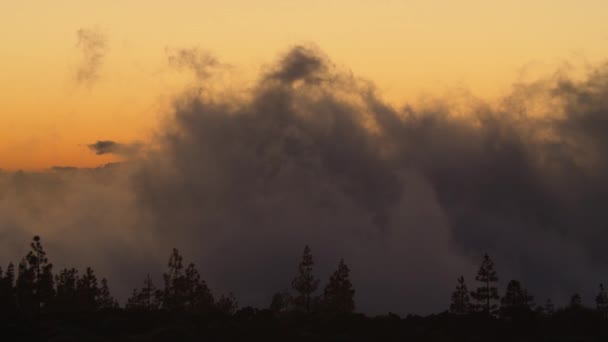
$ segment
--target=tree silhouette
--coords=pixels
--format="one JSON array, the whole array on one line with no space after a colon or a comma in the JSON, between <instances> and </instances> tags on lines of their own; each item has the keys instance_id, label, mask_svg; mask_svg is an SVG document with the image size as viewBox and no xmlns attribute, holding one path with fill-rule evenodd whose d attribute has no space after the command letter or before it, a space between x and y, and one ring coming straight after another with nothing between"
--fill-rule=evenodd
<instances>
[{"instance_id":1,"label":"tree silhouette","mask_svg":"<svg viewBox=\"0 0 608 342\"><path fill-rule=\"evenodd\" d=\"M601 316L607 317L608 315L608 295L602 283L599 286L599 292L597 296L596 297L596 304L597 310L603 315Z\"/></svg>"},{"instance_id":2,"label":"tree silhouette","mask_svg":"<svg viewBox=\"0 0 608 342\"><path fill-rule=\"evenodd\" d=\"M78 271L74 268L69 269L64 269L55 277L56 289L56 296L54 304L54 309L57 311L66 312L78 310L78 295L77 291L78 277Z\"/></svg>"},{"instance_id":3,"label":"tree silhouette","mask_svg":"<svg viewBox=\"0 0 608 342\"><path fill-rule=\"evenodd\" d=\"M569 308L574 309L580 309L582 306L582 300L581 296L577 293L574 293L570 299L569 306Z\"/></svg>"},{"instance_id":4,"label":"tree silhouette","mask_svg":"<svg viewBox=\"0 0 608 342\"><path fill-rule=\"evenodd\" d=\"M107 280L104 277L101 281L101 286L99 289L98 295L96 300L99 309L105 309L114 308L118 307L118 303L111 295Z\"/></svg>"},{"instance_id":5,"label":"tree silhouette","mask_svg":"<svg viewBox=\"0 0 608 342\"><path fill-rule=\"evenodd\" d=\"M226 295L221 295L220 299L217 302L216 306L219 311L225 314L230 315L234 314L238 308L238 303L233 293L229 293L226 297Z\"/></svg>"},{"instance_id":6,"label":"tree silhouette","mask_svg":"<svg viewBox=\"0 0 608 342\"><path fill-rule=\"evenodd\" d=\"M53 265L49 262L41 243L41 240L39 236L35 236L30 244L31 250L27 255L25 259L27 260L29 270L34 274L33 282L34 310L39 311L41 307L47 307L55 295L54 282L52 271Z\"/></svg>"},{"instance_id":7,"label":"tree silhouette","mask_svg":"<svg viewBox=\"0 0 608 342\"><path fill-rule=\"evenodd\" d=\"M206 283L201 277L198 271L193 263L190 263L186 269L185 274L184 288L185 292L185 301L184 305L188 310L197 312L208 311L212 309L214 304L214 299L209 288Z\"/></svg>"},{"instance_id":8,"label":"tree silhouette","mask_svg":"<svg viewBox=\"0 0 608 342\"><path fill-rule=\"evenodd\" d=\"M471 309L471 305L470 300L469 293L463 276L461 276L457 279L458 283L453 293L451 298L452 302L450 306L450 312L452 313L461 315L470 313Z\"/></svg>"},{"instance_id":9,"label":"tree silhouette","mask_svg":"<svg viewBox=\"0 0 608 342\"><path fill-rule=\"evenodd\" d=\"M524 289L519 281L515 280L511 280L508 284L505 294L501 299L501 306L500 310L501 316L512 319L521 317L532 312L533 302L533 297L528 294L527 290Z\"/></svg>"},{"instance_id":10,"label":"tree silhouette","mask_svg":"<svg viewBox=\"0 0 608 342\"><path fill-rule=\"evenodd\" d=\"M305 246L301 262L298 268L299 274L292 280L292 287L297 292L297 296L294 299L294 305L296 309L309 313L311 312L312 296L317 289L320 281L313 276L312 269L314 264L311 253L310 248Z\"/></svg>"},{"instance_id":11,"label":"tree silhouette","mask_svg":"<svg viewBox=\"0 0 608 342\"><path fill-rule=\"evenodd\" d=\"M551 299L549 298L548 298L545 303L543 310L546 316L552 316L555 312L555 308L553 303Z\"/></svg>"},{"instance_id":12,"label":"tree silhouette","mask_svg":"<svg viewBox=\"0 0 608 342\"><path fill-rule=\"evenodd\" d=\"M97 279L95 275L93 270L89 267L87 267L84 274L78 279L77 284L77 294L78 306L80 310L85 311L94 311L98 309L99 305L97 301L100 291L98 287Z\"/></svg>"},{"instance_id":13,"label":"tree silhouette","mask_svg":"<svg viewBox=\"0 0 608 342\"><path fill-rule=\"evenodd\" d=\"M0 268L0 317L5 318L10 316L14 314L16 310L15 291L15 280L14 265L10 262L7 267L6 272L3 274Z\"/></svg>"},{"instance_id":14,"label":"tree silhouette","mask_svg":"<svg viewBox=\"0 0 608 342\"><path fill-rule=\"evenodd\" d=\"M34 269L28 267L28 264L25 258L19 263L18 270L18 276L16 282L16 298L17 308L21 314L27 317L30 317L34 315L38 312L34 288L35 286L35 276Z\"/></svg>"},{"instance_id":15,"label":"tree silhouette","mask_svg":"<svg viewBox=\"0 0 608 342\"><path fill-rule=\"evenodd\" d=\"M471 292L471 297L478 303L475 307L477 312L483 312L487 315L491 315L496 311L497 307L495 303L499 298L498 291L495 284L498 280L496 273L494 269L494 264L487 254L485 254L477 275L475 279L482 284L473 292Z\"/></svg>"},{"instance_id":16,"label":"tree silhouette","mask_svg":"<svg viewBox=\"0 0 608 342\"><path fill-rule=\"evenodd\" d=\"M134 289L132 295L127 301L126 308L129 310L144 311L148 311L157 310L160 306L160 292L157 291L148 273L144 281L144 285L141 290Z\"/></svg>"},{"instance_id":17,"label":"tree silhouette","mask_svg":"<svg viewBox=\"0 0 608 342\"><path fill-rule=\"evenodd\" d=\"M355 291L349 277L349 273L350 271L347 265L345 264L343 259L341 259L337 269L331 276L329 282L324 290L322 305L323 309L331 312L340 313L350 313L354 311L354 295Z\"/></svg>"},{"instance_id":18,"label":"tree silhouette","mask_svg":"<svg viewBox=\"0 0 608 342\"><path fill-rule=\"evenodd\" d=\"M285 291L275 293L272 297L271 302L269 308L276 316L286 311L288 311L293 301L291 296L287 290L283 290Z\"/></svg>"},{"instance_id":19,"label":"tree silhouette","mask_svg":"<svg viewBox=\"0 0 608 342\"><path fill-rule=\"evenodd\" d=\"M174 248L170 256L168 264L169 269L168 272L163 274L164 288L160 295L162 302L162 307L170 311L181 311L185 310L192 311L207 311L213 308L214 300L212 294L205 281L201 279L200 275L192 262L184 271L183 259L178 250Z\"/></svg>"}]
</instances>

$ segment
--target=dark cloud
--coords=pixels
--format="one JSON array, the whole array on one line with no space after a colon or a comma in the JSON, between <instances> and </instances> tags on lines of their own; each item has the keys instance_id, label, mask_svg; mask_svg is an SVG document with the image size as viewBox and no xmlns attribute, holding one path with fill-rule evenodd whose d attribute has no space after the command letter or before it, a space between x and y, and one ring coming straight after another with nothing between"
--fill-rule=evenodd
<instances>
[{"instance_id":1,"label":"dark cloud","mask_svg":"<svg viewBox=\"0 0 608 342\"><path fill-rule=\"evenodd\" d=\"M111 154L126 156L134 156L140 151L142 147L142 143L137 143L125 144L110 140L101 140L91 144L87 145L87 147L98 155Z\"/></svg>"},{"instance_id":2,"label":"dark cloud","mask_svg":"<svg viewBox=\"0 0 608 342\"><path fill-rule=\"evenodd\" d=\"M103 34L99 30L87 28L82 28L77 31L77 46L81 54L81 60L76 73L76 80L80 83L91 83L96 81L99 76L99 70L103 63L107 50L107 40Z\"/></svg>"},{"instance_id":3,"label":"dark cloud","mask_svg":"<svg viewBox=\"0 0 608 342\"><path fill-rule=\"evenodd\" d=\"M256 86L245 91L248 96L193 96L190 92L176 100L170 121L159 131L144 158L106 168L77 172L77 176L60 172L0 176L0 221L20 238L44 224L53 255L67 261L72 254L110 274L123 297L148 272L158 274L171 247L176 246L197 265L216 292L235 291L243 305L266 305L273 291L288 288L304 244L312 246L316 272L324 281L342 256L352 269L359 309L368 312L427 312L445 310L457 276L463 274L471 287L480 258L486 251L495 258L502 286L515 277L527 285L541 302L549 296L559 303L576 291L591 297L597 283L606 281L608 262L603 241L607 240L608 162L608 69L601 67L580 82L561 77L518 86L496 107L474 100L465 114L450 107L450 99L430 101L425 105L396 108L382 101L371 84L338 69L315 49L296 46L263 75ZM99 141L91 149L115 153L116 143ZM77 243L64 236L78 236Z\"/></svg>"},{"instance_id":4,"label":"dark cloud","mask_svg":"<svg viewBox=\"0 0 608 342\"><path fill-rule=\"evenodd\" d=\"M167 49L168 61L171 66L178 69L186 69L192 71L199 81L207 80L215 69L221 66L219 62L212 54L197 47L192 48L174 49Z\"/></svg>"}]
</instances>

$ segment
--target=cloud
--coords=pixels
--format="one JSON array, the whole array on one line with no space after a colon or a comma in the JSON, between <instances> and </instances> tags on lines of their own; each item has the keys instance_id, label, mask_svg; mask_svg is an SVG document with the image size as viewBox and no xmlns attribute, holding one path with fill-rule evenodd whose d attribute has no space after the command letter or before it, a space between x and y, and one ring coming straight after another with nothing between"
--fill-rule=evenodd
<instances>
[{"instance_id":1,"label":"cloud","mask_svg":"<svg viewBox=\"0 0 608 342\"><path fill-rule=\"evenodd\" d=\"M219 62L212 54L197 47L192 48L172 49L166 49L169 65L179 70L186 69L192 71L199 81L207 80L215 69L221 66Z\"/></svg>"},{"instance_id":2,"label":"cloud","mask_svg":"<svg viewBox=\"0 0 608 342\"><path fill-rule=\"evenodd\" d=\"M71 172L0 174L0 220L2 245L24 247L1 251L3 257L24 255L28 237L39 232L49 244L49 256L59 264L90 264L108 276L123 299L148 271L158 278L172 246L179 247L187 260L193 260L216 293L234 291L243 305L266 305L272 293L290 286L304 243L312 246L316 273L324 282L342 256L350 266L355 284L358 308L366 312L434 313L446 308L457 276L463 273L471 289L480 257L487 251L495 260L502 287L513 277L524 282L540 302L551 296L558 304L575 291L590 297L608 272L608 258L605 253L608 191L608 102L608 69L602 65L580 82L562 76L518 85L496 106L472 100L465 115L449 106L455 99L436 99L420 106L393 107L381 100L372 84L338 68L313 47L294 47L265 72L254 87L238 91L242 96L184 95L176 99L170 118L147 147L145 156L111 167ZM97 153L119 153L121 143L101 140L89 147Z\"/></svg>"},{"instance_id":3,"label":"cloud","mask_svg":"<svg viewBox=\"0 0 608 342\"><path fill-rule=\"evenodd\" d=\"M126 156L128 157L136 155L142 148L142 144L137 142L129 144L125 144L110 140L100 140L92 144L87 145L87 147L98 155L111 154Z\"/></svg>"},{"instance_id":4,"label":"cloud","mask_svg":"<svg viewBox=\"0 0 608 342\"><path fill-rule=\"evenodd\" d=\"M81 54L81 60L76 72L76 79L78 83L85 84L90 84L96 81L99 77L99 70L103 64L107 50L107 40L103 33L98 30L89 28L82 28L77 31L77 46Z\"/></svg>"}]
</instances>

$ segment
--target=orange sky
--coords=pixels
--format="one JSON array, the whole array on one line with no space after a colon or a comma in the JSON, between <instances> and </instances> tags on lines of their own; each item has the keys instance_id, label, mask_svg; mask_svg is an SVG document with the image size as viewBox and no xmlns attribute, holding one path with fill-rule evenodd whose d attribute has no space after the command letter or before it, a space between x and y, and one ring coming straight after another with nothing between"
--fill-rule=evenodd
<instances>
[{"instance_id":1,"label":"orange sky","mask_svg":"<svg viewBox=\"0 0 608 342\"><path fill-rule=\"evenodd\" d=\"M443 95L451 89L465 88L480 97L492 97L506 92L513 81L553 70L567 61L577 64L596 63L608 56L608 2L601 0L548 0L495 2L471 0L454 1L450 0L358 0L291 1L287 0L163 1L108 0L100 1L5 1L0 10L0 169L44 169L57 165L94 166L115 160L107 156L94 156L85 145L102 138L121 141L146 140L171 98L192 81L168 67L166 49L199 46L212 52L224 62L234 66L245 79L251 81L263 66L273 61L292 44L313 42L339 65L375 82L386 99L396 103L414 101L422 94ZM77 42L77 31L82 28L102 33L107 46L96 81L84 84L76 81L75 75L82 58Z\"/></svg>"}]
</instances>

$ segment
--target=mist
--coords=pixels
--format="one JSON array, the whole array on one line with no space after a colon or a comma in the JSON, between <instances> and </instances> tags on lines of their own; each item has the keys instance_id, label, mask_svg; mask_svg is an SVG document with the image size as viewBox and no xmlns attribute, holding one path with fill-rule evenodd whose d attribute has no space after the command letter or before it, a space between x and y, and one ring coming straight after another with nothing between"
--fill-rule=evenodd
<instances>
[{"instance_id":1,"label":"mist","mask_svg":"<svg viewBox=\"0 0 608 342\"><path fill-rule=\"evenodd\" d=\"M466 112L452 107L448 98L398 108L384 101L372 83L335 64L314 46L295 46L262 71L254 85L234 92L214 90L212 70L221 64L215 57L184 49L168 56L172 65L192 70L199 84L178 96L152 141L143 146L106 140L90 143L91 153L124 153L127 146L139 146L127 162L90 169L58 167L42 173L0 173L0 257L4 264L25 255L30 237L39 233L55 267L91 265L101 276L107 276L114 291L123 300L148 272L159 279L172 246L179 248L186 259L195 262L215 294L233 291L242 305L267 306L273 293L289 287L305 243L312 247L316 274L324 283L342 257L350 265L358 310L367 313L427 313L445 310L457 277L463 274L470 289L475 287L474 276L483 253L489 253L495 261L502 290L512 278L521 280L541 304L548 297L561 304L574 292L580 292L589 303L598 283L607 281L608 256L604 253L608 215L604 207L608 200L608 68L599 66L579 81L560 74L533 83L519 84L496 105L477 99L467 100Z\"/></svg>"}]
</instances>

